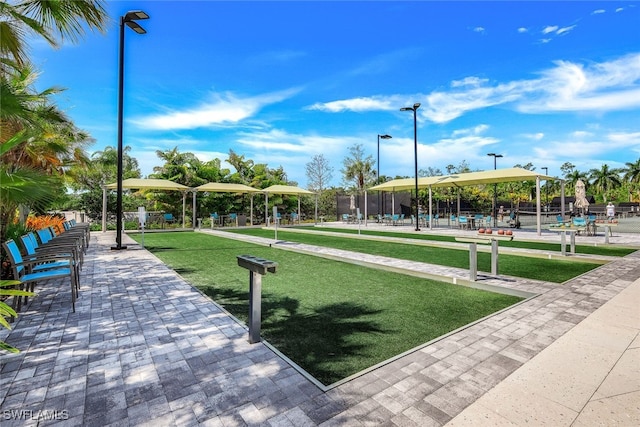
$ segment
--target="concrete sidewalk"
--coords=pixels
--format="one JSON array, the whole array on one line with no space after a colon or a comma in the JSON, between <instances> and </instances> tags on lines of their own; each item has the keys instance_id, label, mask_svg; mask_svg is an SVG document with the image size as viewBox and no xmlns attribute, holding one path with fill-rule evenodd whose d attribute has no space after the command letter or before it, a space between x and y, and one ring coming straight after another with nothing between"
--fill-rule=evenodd
<instances>
[{"instance_id":1,"label":"concrete sidewalk","mask_svg":"<svg viewBox=\"0 0 640 427\"><path fill-rule=\"evenodd\" d=\"M82 291L73 314L70 309L70 296L52 283L41 287L11 331L0 330L0 338L22 349L21 354L0 356L0 412L3 426L45 425L84 426L243 426L250 425L283 426L345 425L434 426L472 421L474 425L496 423L570 425L573 421L590 423L603 402L616 405L615 414L620 423L638 420L637 354L638 344L638 280L640 276L640 251L616 260L562 285L508 278L502 284L534 291L539 295L326 391L322 390L263 343L248 345L246 329L147 251L130 241L127 251L111 251L114 233L94 233L82 273ZM511 418L501 408L523 413L524 407L532 407L537 418ZM515 382L520 393L482 403ZM404 268L429 269L429 265L402 264ZM613 326L605 322L609 311L615 314ZM546 355L559 347L562 356ZM466 415L484 409L489 408L484 415ZM492 278L491 283L500 287L500 278ZM582 332L589 324L592 332Z\"/></svg>"},{"instance_id":2,"label":"concrete sidewalk","mask_svg":"<svg viewBox=\"0 0 640 427\"><path fill-rule=\"evenodd\" d=\"M640 426L640 280L636 280L633 284L625 289L479 399L446 425L449 426L505 426L509 425L600 426Z\"/></svg>"}]
</instances>

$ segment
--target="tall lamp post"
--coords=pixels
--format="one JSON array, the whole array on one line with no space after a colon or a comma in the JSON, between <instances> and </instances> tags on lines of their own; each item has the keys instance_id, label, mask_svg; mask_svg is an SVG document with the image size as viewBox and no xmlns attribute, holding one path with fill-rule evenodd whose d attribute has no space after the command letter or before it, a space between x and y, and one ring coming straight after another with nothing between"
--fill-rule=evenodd
<instances>
[{"instance_id":1,"label":"tall lamp post","mask_svg":"<svg viewBox=\"0 0 640 427\"><path fill-rule=\"evenodd\" d=\"M548 191L548 181L545 180L545 209L548 215L549 210ZM541 167L542 170L545 170L545 175L548 176L548 167Z\"/></svg>"},{"instance_id":2,"label":"tall lamp post","mask_svg":"<svg viewBox=\"0 0 640 427\"><path fill-rule=\"evenodd\" d=\"M418 173L417 150L417 110L421 104L416 102L412 107L404 107L399 110L402 111L413 111L414 123L414 148L415 180L415 231L420 231L419 226L419 220L418 216L419 212L418 205Z\"/></svg>"},{"instance_id":3,"label":"tall lamp post","mask_svg":"<svg viewBox=\"0 0 640 427\"><path fill-rule=\"evenodd\" d=\"M386 134L382 135L378 134L377 137L377 184L380 184L380 139L390 139L393 137L390 135ZM382 192L378 191L378 218L380 218L381 212L381 193Z\"/></svg>"},{"instance_id":4,"label":"tall lamp post","mask_svg":"<svg viewBox=\"0 0 640 427\"><path fill-rule=\"evenodd\" d=\"M497 227L497 183L494 183L493 209L492 215L494 220L494 228ZM494 160L494 170L498 169L497 168L497 158L502 158L503 156L504 155L493 153L489 153L486 155L491 156L493 156Z\"/></svg>"},{"instance_id":5,"label":"tall lamp post","mask_svg":"<svg viewBox=\"0 0 640 427\"><path fill-rule=\"evenodd\" d=\"M122 245L122 218L123 214L122 201L122 194L123 190L122 186L123 176L123 105L124 83L124 48L125 26L126 25L138 34L145 34L146 30L134 21L148 19L149 17L144 11L130 11L120 18L119 51L119 77L118 100L118 118L117 165L117 195L116 218L116 246L111 247L112 250L120 250L128 248Z\"/></svg>"}]
</instances>

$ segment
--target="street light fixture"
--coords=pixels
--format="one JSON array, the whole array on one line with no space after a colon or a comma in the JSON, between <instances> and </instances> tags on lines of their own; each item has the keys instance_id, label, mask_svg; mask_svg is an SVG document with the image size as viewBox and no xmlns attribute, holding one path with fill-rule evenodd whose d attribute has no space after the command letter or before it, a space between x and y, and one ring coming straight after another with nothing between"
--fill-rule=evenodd
<instances>
[{"instance_id":1,"label":"street light fixture","mask_svg":"<svg viewBox=\"0 0 640 427\"><path fill-rule=\"evenodd\" d=\"M494 228L498 227L497 226L497 183L494 183L494 189L493 206L493 210L492 214L494 222ZM497 158L502 158L503 156L504 155L493 153L489 153L486 155L491 156L493 156L494 160L494 170L498 169L497 168Z\"/></svg>"},{"instance_id":2,"label":"street light fixture","mask_svg":"<svg viewBox=\"0 0 640 427\"><path fill-rule=\"evenodd\" d=\"M415 231L420 231L419 226L419 220L418 213L419 215L418 200L418 173L417 150L417 110L421 104L416 102L412 107L404 107L399 110L402 111L413 111L414 123L414 147L415 177Z\"/></svg>"},{"instance_id":3,"label":"street light fixture","mask_svg":"<svg viewBox=\"0 0 640 427\"><path fill-rule=\"evenodd\" d=\"M123 213L122 202L123 160L123 104L124 82L124 48L125 26L126 25L138 34L145 34L146 30L134 21L148 19L150 18L144 11L130 11L120 18L119 51L119 77L118 100L118 130L117 153L118 157L117 162L117 195L116 218L116 246L111 247L112 250L120 250L128 248L122 245L122 219Z\"/></svg>"},{"instance_id":4,"label":"street light fixture","mask_svg":"<svg viewBox=\"0 0 640 427\"><path fill-rule=\"evenodd\" d=\"M548 190L548 182L549 181L545 180L545 207L547 214L549 211ZM542 170L545 170L545 175L548 176L548 167L541 167Z\"/></svg>"},{"instance_id":5,"label":"street light fixture","mask_svg":"<svg viewBox=\"0 0 640 427\"><path fill-rule=\"evenodd\" d=\"M382 135L378 134L377 137L377 184L380 184L380 139L390 139L393 137L390 135L386 134ZM380 219L381 211L381 194L379 190L378 192L378 216Z\"/></svg>"}]
</instances>

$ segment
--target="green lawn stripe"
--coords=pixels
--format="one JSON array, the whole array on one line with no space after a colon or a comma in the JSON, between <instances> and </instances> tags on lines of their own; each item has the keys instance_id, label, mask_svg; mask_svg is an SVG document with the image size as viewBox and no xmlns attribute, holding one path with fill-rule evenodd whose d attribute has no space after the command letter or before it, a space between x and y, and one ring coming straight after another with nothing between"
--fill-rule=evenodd
<instances>
[{"instance_id":1,"label":"green lawn stripe","mask_svg":"<svg viewBox=\"0 0 640 427\"><path fill-rule=\"evenodd\" d=\"M149 233L144 236L146 248L238 318L246 322L248 310L248 272L237 266L236 255L250 254L279 262L277 273L263 278L262 334L268 341L321 382L328 385L518 302L520 298L365 267L200 233ZM141 235L132 235L136 240L141 240Z\"/></svg>"},{"instance_id":2,"label":"green lawn stripe","mask_svg":"<svg viewBox=\"0 0 640 427\"><path fill-rule=\"evenodd\" d=\"M278 238L289 241L370 254L452 267L468 269L469 265L468 249L464 247L458 249L416 245L405 243L372 241L306 233L287 232L285 228L278 231ZM600 264L521 256L501 253L499 269L501 274L557 283L561 283L578 276L599 266ZM274 230L248 228L246 229L230 229L229 232L270 238L274 238ZM478 252L478 270L487 272L491 271L490 253Z\"/></svg>"},{"instance_id":3,"label":"green lawn stripe","mask_svg":"<svg viewBox=\"0 0 640 427\"><path fill-rule=\"evenodd\" d=\"M386 236L398 238L447 242L455 242L455 236L439 235L424 233L411 233L387 231L382 231L361 229L360 233L365 235L378 236ZM637 250L632 248L623 247L612 245L586 245L576 244L576 253L594 255L611 256L620 257L625 256ZM560 252L560 237L557 243L545 242L536 242L519 240L507 241L501 241L500 246L516 248ZM313 227L300 227L305 230L322 232L327 231L348 234L358 234L358 229L352 229L325 227Z\"/></svg>"}]
</instances>

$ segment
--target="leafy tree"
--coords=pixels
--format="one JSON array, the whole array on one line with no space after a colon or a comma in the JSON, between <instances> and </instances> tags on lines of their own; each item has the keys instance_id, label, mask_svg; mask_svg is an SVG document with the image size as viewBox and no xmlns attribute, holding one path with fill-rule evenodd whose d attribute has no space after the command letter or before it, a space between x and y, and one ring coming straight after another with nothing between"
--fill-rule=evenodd
<instances>
[{"instance_id":1,"label":"leafy tree","mask_svg":"<svg viewBox=\"0 0 640 427\"><path fill-rule=\"evenodd\" d=\"M4 1L0 3L0 54L3 59L2 64L3 68L8 65L20 67L28 63L27 48L26 40L34 34L40 37L54 47L59 47L60 42L66 40L77 42L85 33L85 29L96 30L102 32L106 31L108 16L104 6L105 1L89 0L80 1L72 0L24 0L12 2Z\"/></svg>"},{"instance_id":2,"label":"leafy tree","mask_svg":"<svg viewBox=\"0 0 640 427\"><path fill-rule=\"evenodd\" d=\"M566 176L573 172L575 169L575 165L569 162L566 162L561 165L560 169L563 174L563 176Z\"/></svg>"},{"instance_id":3,"label":"leafy tree","mask_svg":"<svg viewBox=\"0 0 640 427\"><path fill-rule=\"evenodd\" d=\"M623 170L624 175L623 177L625 181L629 184L629 190L632 191L635 189L638 193L638 196L640 196L640 158L633 162L626 162L625 165L626 166Z\"/></svg>"},{"instance_id":4,"label":"leafy tree","mask_svg":"<svg viewBox=\"0 0 640 427\"><path fill-rule=\"evenodd\" d=\"M77 165L69 169L67 174L69 185L79 196L79 204L76 208L85 210L89 217L95 219L102 217L103 186L117 181L117 148L108 145L103 151L97 151L93 153L87 165ZM123 179L134 178L140 178L141 174L137 159L130 156L131 147L125 146L123 150ZM140 204L133 201L127 191L123 193L123 207L126 211L136 207ZM114 192L107 192L107 211L115 213L116 207L116 196Z\"/></svg>"},{"instance_id":5,"label":"leafy tree","mask_svg":"<svg viewBox=\"0 0 640 427\"><path fill-rule=\"evenodd\" d=\"M602 196L605 203L608 201L609 193L621 186L621 181L619 175L620 171L616 169L611 169L607 164L603 164L600 169L591 169L589 172L590 183L598 193Z\"/></svg>"},{"instance_id":6,"label":"leafy tree","mask_svg":"<svg viewBox=\"0 0 640 427\"><path fill-rule=\"evenodd\" d=\"M0 209L0 239L4 239L7 224L14 214L18 205L42 206L52 200L56 190L61 188L60 181L55 182L52 177L59 176L75 162L86 160L82 145L90 141L88 135L78 130L50 100L50 95L59 92L59 88L51 88L41 92L35 91L33 84L37 76L28 61L26 40L34 34L56 47L59 41L67 39L75 41L84 34L85 28L102 30L106 28L107 15L103 6L104 2L91 0L82 2L70 0L49 1L41 0L25 0L12 2L0 1L0 97L2 104L0 111L0 142L2 146L0 161L0 178L3 188Z\"/></svg>"},{"instance_id":7,"label":"leafy tree","mask_svg":"<svg viewBox=\"0 0 640 427\"><path fill-rule=\"evenodd\" d=\"M341 171L345 185L350 187L351 191L361 195L365 189L375 183L376 179L374 166L375 162L372 155L365 156L362 144L353 144L349 149L349 156L343 160L343 168Z\"/></svg>"},{"instance_id":8,"label":"leafy tree","mask_svg":"<svg viewBox=\"0 0 640 427\"><path fill-rule=\"evenodd\" d=\"M84 147L89 141L88 135L76 129L66 116L51 103L49 97L58 91L54 89L37 92L32 88L37 75L30 68L26 67L19 73L9 74L4 72L0 74L0 95L2 99L2 108L0 112L0 140L2 147L0 158L0 174L3 187L0 209L0 238L4 238L7 224L12 220L19 205L35 208L43 209L63 190L62 177L68 167L73 164L85 161Z\"/></svg>"},{"instance_id":9,"label":"leafy tree","mask_svg":"<svg viewBox=\"0 0 640 427\"><path fill-rule=\"evenodd\" d=\"M567 184L565 191L568 193L573 193L575 190L575 186L578 180L580 180L588 186L588 175L586 172L582 172L576 169L573 169L565 175L565 180Z\"/></svg>"}]
</instances>

